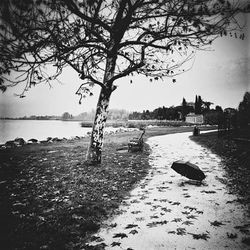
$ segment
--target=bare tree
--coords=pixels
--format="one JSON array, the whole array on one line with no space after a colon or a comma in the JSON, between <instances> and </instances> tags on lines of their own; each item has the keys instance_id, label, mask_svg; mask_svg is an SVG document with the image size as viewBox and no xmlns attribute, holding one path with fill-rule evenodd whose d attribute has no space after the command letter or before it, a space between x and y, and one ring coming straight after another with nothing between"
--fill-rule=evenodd
<instances>
[{"instance_id":1,"label":"bare tree","mask_svg":"<svg viewBox=\"0 0 250 250\"><path fill-rule=\"evenodd\" d=\"M24 92L19 96L24 98L24 93L31 87L43 82L50 84L55 79L59 76L65 67L69 66L75 70L83 81L77 93L84 97L92 94L91 89L95 84L101 87L87 159L93 163L100 163L103 141L104 128L107 117L110 96L116 88L115 81L136 72L157 79L167 76L172 77L186 70L185 63L194 57L195 50L209 44L218 36L241 29L234 16L241 11L246 11L250 8L243 2L231 0L125 0L2 0L0 4L0 87L4 92L7 87L25 83Z\"/></svg>"}]
</instances>

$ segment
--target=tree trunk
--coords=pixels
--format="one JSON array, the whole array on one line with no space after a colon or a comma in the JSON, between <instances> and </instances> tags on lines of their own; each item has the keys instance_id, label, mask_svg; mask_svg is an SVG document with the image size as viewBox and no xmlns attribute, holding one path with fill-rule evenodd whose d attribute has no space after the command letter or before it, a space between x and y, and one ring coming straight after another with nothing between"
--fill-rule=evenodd
<instances>
[{"instance_id":1,"label":"tree trunk","mask_svg":"<svg viewBox=\"0 0 250 250\"><path fill-rule=\"evenodd\" d=\"M108 108L111 92L112 91L108 91L103 88L102 88L100 92L99 99L97 105L96 113L92 130L91 138L90 143L88 150L86 159L89 163L93 164L97 164L101 163L102 150L104 133L104 129L108 114Z\"/></svg>"},{"instance_id":2,"label":"tree trunk","mask_svg":"<svg viewBox=\"0 0 250 250\"><path fill-rule=\"evenodd\" d=\"M111 57L107 58L106 64L106 68L103 82L103 86L100 92L99 99L97 105L95 117L94 122L92 129L92 131L90 143L88 150L86 159L89 163L93 164L97 164L101 163L102 150L104 133L104 129L106 122L108 114L108 109L110 97L114 89L113 87L113 83L109 81L113 77L114 73L116 60L116 56Z\"/></svg>"}]
</instances>

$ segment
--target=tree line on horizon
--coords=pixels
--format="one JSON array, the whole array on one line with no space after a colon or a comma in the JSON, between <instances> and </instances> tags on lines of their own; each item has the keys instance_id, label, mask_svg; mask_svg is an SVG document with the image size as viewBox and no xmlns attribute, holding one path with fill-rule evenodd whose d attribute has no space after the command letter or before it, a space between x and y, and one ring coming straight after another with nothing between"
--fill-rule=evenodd
<instances>
[{"instance_id":1,"label":"tree line on horizon","mask_svg":"<svg viewBox=\"0 0 250 250\"><path fill-rule=\"evenodd\" d=\"M187 102L183 96L182 104L178 106L172 106L168 108L164 106L153 110L154 111L145 110L142 112L134 112L129 115L129 120L149 120L153 119L162 120L181 120L185 121L186 116L190 113L199 114L203 115L205 124L216 125L223 123L230 123L229 126L236 127L246 127L250 122L250 92L245 92L243 99L239 104L238 109L230 108L225 108L224 111L220 105L216 105L214 109L211 109L212 102L203 100L200 95L196 95L195 102Z\"/></svg>"},{"instance_id":2,"label":"tree line on horizon","mask_svg":"<svg viewBox=\"0 0 250 250\"><path fill-rule=\"evenodd\" d=\"M187 102L184 96L181 105L177 106L170 106L169 108L165 107L165 106L154 109L153 111L145 110L142 112L134 112L129 115L129 119L132 120L147 120L151 119L164 120L181 120L185 121L186 116L190 113L198 114L202 114L204 115L210 112L211 111L217 110L218 111L222 111L222 108L220 106L216 106L215 110L210 108L210 107L213 103L208 101L204 101L201 97L200 95L196 95L195 100L195 102Z\"/></svg>"},{"instance_id":3,"label":"tree line on horizon","mask_svg":"<svg viewBox=\"0 0 250 250\"><path fill-rule=\"evenodd\" d=\"M195 102L187 102L184 96L181 105L168 107L163 106L157 108L152 111L144 110L141 112L136 111L132 113L124 109L110 109L108 116L108 120L121 120L125 121L130 120L174 120L185 121L186 116L191 113L203 115L205 124L216 125L223 123L223 126L229 126L224 124L224 123L230 123L229 125L233 127L246 127L250 122L250 92L245 92L243 99L239 104L237 109L232 108L228 107L223 110L221 106L217 105L213 108L211 108L212 102L206 101L199 95L195 95ZM73 116L66 112L68 117L72 120L91 121L94 119L95 111L93 110L90 112L85 112L80 114L76 116ZM66 115L64 113L62 117Z\"/></svg>"},{"instance_id":4,"label":"tree line on horizon","mask_svg":"<svg viewBox=\"0 0 250 250\"><path fill-rule=\"evenodd\" d=\"M156 108L152 111L146 110L141 111L143 112L136 111L132 112L132 113L124 109L109 109L108 120L121 120L125 121L130 120L176 120L185 121L186 116L190 113L199 114L203 115L205 124L217 125L224 120L228 118L224 118L230 115L233 124L237 122L241 126L245 126L250 123L250 92L245 92L243 99L239 104L238 109L230 108L225 108L224 111L220 105L216 105L214 109L210 107L213 103L208 101L204 101L200 95L195 95L195 102L187 102L184 96L181 105L166 107L165 106ZM61 116L59 115L54 115L50 116L48 115L40 116L34 115L27 117L27 116L16 118L14 119L35 120L53 120L76 121L85 121L89 122L93 121L95 114L95 110L88 112L84 112L74 116L68 112L64 112ZM6 119L11 119L9 118L3 118Z\"/></svg>"},{"instance_id":5,"label":"tree line on horizon","mask_svg":"<svg viewBox=\"0 0 250 250\"><path fill-rule=\"evenodd\" d=\"M143 112L136 111L132 112L132 113L124 109L109 109L108 120L125 120L123 121L131 120L176 120L185 121L186 116L191 113L203 115L205 124L217 125L220 121L222 116L230 113L231 116L237 114L238 123L250 123L250 118L246 118L250 115L250 109L249 105L250 101L249 92L246 92L243 98L243 100L239 105L238 109L230 108L226 108L223 110L221 106L217 105L213 108L211 108L212 102L204 100L200 95L195 95L195 102L187 102L184 96L181 105L176 106L164 107L166 106L156 108L152 111L146 110L141 111ZM84 112L76 116L73 116L66 111L62 116L62 120L72 120L91 121L94 119L95 111L93 110L89 112ZM249 115L246 114L249 113ZM67 119L64 118L67 117Z\"/></svg>"}]
</instances>

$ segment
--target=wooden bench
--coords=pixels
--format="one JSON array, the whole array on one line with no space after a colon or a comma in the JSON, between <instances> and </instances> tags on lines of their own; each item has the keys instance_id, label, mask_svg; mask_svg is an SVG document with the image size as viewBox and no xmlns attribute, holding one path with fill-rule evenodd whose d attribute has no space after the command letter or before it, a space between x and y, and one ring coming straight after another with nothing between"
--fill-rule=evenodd
<instances>
[{"instance_id":1,"label":"wooden bench","mask_svg":"<svg viewBox=\"0 0 250 250\"><path fill-rule=\"evenodd\" d=\"M142 133L140 137L138 138L133 138L129 140L128 145L128 152L135 152L142 151L143 149L143 136L145 133L145 129L143 128L139 130L142 130Z\"/></svg>"}]
</instances>

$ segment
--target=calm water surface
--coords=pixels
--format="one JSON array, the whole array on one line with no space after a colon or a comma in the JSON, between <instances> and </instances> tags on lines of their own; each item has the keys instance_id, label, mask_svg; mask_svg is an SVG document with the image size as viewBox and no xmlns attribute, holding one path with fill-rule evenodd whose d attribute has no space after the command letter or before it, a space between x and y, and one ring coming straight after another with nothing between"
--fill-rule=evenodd
<instances>
[{"instance_id":1,"label":"calm water surface","mask_svg":"<svg viewBox=\"0 0 250 250\"><path fill-rule=\"evenodd\" d=\"M82 128L79 121L64 121L42 120L0 120L0 144L5 142L9 140L12 140L18 137L22 137L25 141L33 138L40 140L44 140L48 137L69 138L73 136L83 136L87 134L87 132L91 131L91 128Z\"/></svg>"}]
</instances>

